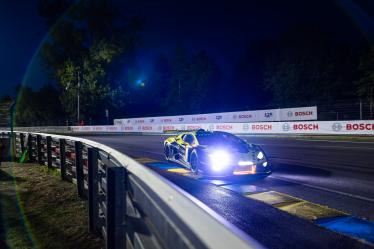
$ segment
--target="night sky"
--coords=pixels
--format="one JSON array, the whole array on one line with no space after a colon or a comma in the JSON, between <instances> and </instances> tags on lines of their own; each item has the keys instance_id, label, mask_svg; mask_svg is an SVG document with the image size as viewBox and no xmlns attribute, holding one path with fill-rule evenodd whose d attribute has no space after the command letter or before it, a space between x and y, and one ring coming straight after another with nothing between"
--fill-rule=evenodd
<instances>
[{"instance_id":1,"label":"night sky","mask_svg":"<svg viewBox=\"0 0 374 249\"><path fill-rule=\"evenodd\" d=\"M145 20L145 27L142 37L143 41L138 54L138 63L146 76L155 57L160 53L171 54L177 44L181 44L191 51L206 50L216 59L219 65L227 75L232 74L234 64L250 40L255 40L259 41L275 37L281 33L301 23L306 23L316 25L336 34L339 38L345 41L364 40L363 33L371 28L361 24L356 9L349 11L355 2L349 0L335 1L324 0L292 1L267 0L261 1L167 1L163 0L155 1L133 0L131 1L120 1L116 3L121 12L130 16L142 16ZM14 94L15 85L23 81L37 88L48 81L47 77L43 76L43 69L36 52L42 41L48 32L45 28L43 19L38 16L37 9L37 0L12 1L0 0L0 96L4 94ZM370 0L356 1L358 7L370 7ZM26 69L30 64L30 68L25 78ZM370 11L363 18L370 18Z\"/></svg>"}]
</instances>

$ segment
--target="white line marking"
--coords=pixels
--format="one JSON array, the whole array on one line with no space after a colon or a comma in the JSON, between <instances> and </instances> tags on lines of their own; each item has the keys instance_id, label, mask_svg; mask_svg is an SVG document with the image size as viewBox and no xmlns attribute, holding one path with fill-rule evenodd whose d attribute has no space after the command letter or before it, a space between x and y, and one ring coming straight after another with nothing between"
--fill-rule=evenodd
<instances>
[{"instance_id":1,"label":"white line marking","mask_svg":"<svg viewBox=\"0 0 374 249\"><path fill-rule=\"evenodd\" d=\"M291 180L281 177L270 176L268 177L276 179L293 183L305 186L312 188L329 192L346 196L353 198L354 198L374 203L374 199L372 198L362 196L348 193L331 189L314 185L309 184L300 182L298 181Z\"/></svg>"}]
</instances>

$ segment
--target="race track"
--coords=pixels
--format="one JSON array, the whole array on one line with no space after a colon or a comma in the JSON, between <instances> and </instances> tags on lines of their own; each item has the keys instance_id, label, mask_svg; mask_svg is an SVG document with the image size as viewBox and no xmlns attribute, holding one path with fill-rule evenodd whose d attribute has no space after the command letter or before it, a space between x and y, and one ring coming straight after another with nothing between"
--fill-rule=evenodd
<instances>
[{"instance_id":1,"label":"race track","mask_svg":"<svg viewBox=\"0 0 374 249\"><path fill-rule=\"evenodd\" d=\"M209 180L199 180L188 176L167 171L161 167L150 167L154 170L207 205L236 226L269 248L366 248L370 245L318 226L309 221L290 214L261 201L246 198L240 191L248 185L256 189L265 189L271 193L275 192L284 194L339 211L354 217L362 218L372 222L374 217L374 143L366 142L343 142L321 141L279 137L242 137L252 143L259 144L265 150L274 168L273 174L265 179L259 180L247 180L243 182L213 182ZM163 140L168 136L112 135L85 136L84 137L110 146L134 158L150 159L166 165L163 154Z\"/></svg>"}]
</instances>

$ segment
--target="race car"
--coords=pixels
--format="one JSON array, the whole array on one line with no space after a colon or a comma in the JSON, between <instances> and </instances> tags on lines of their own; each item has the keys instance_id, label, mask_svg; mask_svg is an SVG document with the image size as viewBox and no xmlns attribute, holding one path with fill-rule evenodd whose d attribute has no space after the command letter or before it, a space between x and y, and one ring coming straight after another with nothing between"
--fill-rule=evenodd
<instances>
[{"instance_id":1,"label":"race car","mask_svg":"<svg viewBox=\"0 0 374 249\"><path fill-rule=\"evenodd\" d=\"M257 145L251 144L232 134L226 132L214 131L206 131L201 129L197 131L185 132L175 136L167 138L164 142L164 152L166 160L178 163L189 169L195 174L199 174L207 176L224 177L250 175L261 175L265 177L273 172L264 151Z\"/></svg>"}]
</instances>

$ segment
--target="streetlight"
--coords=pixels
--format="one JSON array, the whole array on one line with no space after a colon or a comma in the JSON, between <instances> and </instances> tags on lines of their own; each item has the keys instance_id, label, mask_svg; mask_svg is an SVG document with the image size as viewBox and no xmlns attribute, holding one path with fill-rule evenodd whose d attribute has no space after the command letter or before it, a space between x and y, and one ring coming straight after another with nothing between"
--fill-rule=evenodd
<instances>
[{"instance_id":1,"label":"streetlight","mask_svg":"<svg viewBox=\"0 0 374 249\"><path fill-rule=\"evenodd\" d=\"M142 80L138 80L136 83L136 85L141 87L144 88L145 86L145 82Z\"/></svg>"}]
</instances>

